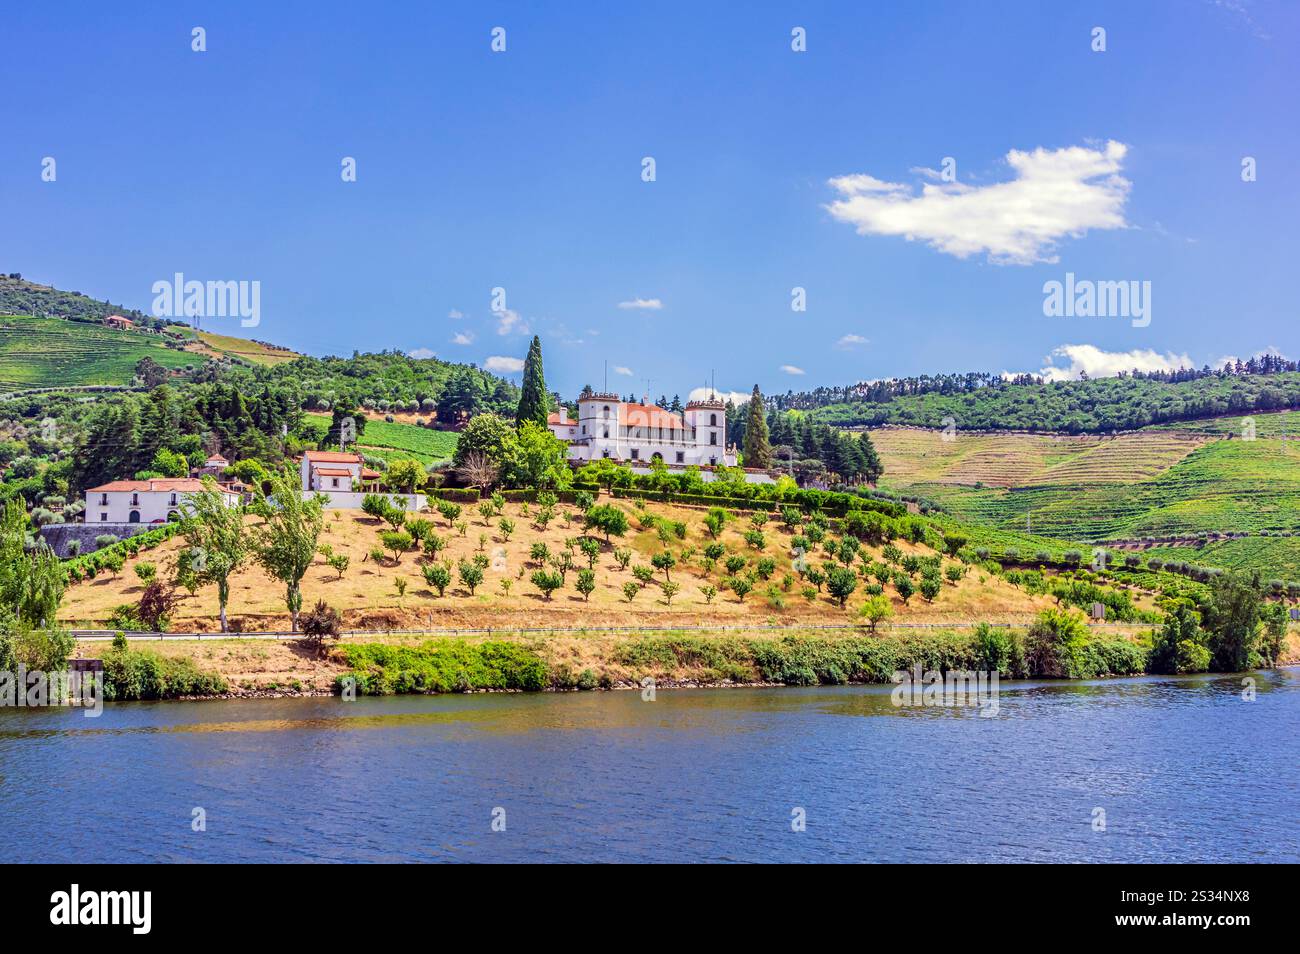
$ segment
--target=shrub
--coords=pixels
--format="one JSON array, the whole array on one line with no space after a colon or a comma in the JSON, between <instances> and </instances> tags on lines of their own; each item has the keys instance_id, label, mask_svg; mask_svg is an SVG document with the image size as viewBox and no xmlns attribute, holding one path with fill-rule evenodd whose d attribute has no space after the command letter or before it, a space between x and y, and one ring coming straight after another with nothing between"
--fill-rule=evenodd
<instances>
[{"instance_id":1,"label":"shrub","mask_svg":"<svg viewBox=\"0 0 1300 954\"><path fill-rule=\"evenodd\" d=\"M164 657L150 651L115 646L104 655L104 698L111 701L168 699L189 696L207 696L225 693L229 689L225 679L218 674L202 671L191 659Z\"/></svg>"},{"instance_id":2,"label":"shrub","mask_svg":"<svg viewBox=\"0 0 1300 954\"><path fill-rule=\"evenodd\" d=\"M338 611L320 599L311 609L300 615L299 622L305 640L319 652L323 651L326 638L339 638L342 620Z\"/></svg>"},{"instance_id":3,"label":"shrub","mask_svg":"<svg viewBox=\"0 0 1300 954\"><path fill-rule=\"evenodd\" d=\"M537 570L532 573L530 580L544 595L545 600L550 601L554 591L560 589L564 584L564 576L558 572L550 572L543 570ZM591 586L594 590L594 574ZM580 571L589 573L592 571Z\"/></svg>"},{"instance_id":4,"label":"shrub","mask_svg":"<svg viewBox=\"0 0 1300 954\"><path fill-rule=\"evenodd\" d=\"M422 573L427 584L437 591L439 597L443 596L445 591L452 581L450 566L444 562L425 564L422 568Z\"/></svg>"},{"instance_id":5,"label":"shrub","mask_svg":"<svg viewBox=\"0 0 1300 954\"><path fill-rule=\"evenodd\" d=\"M541 690L547 685L548 671L545 663L534 651L516 643L493 641L472 644L457 640L434 640L415 647L378 644L344 645L339 651L352 671L336 680L336 686L341 687L345 678L352 678L361 694L460 692L484 689Z\"/></svg>"}]
</instances>

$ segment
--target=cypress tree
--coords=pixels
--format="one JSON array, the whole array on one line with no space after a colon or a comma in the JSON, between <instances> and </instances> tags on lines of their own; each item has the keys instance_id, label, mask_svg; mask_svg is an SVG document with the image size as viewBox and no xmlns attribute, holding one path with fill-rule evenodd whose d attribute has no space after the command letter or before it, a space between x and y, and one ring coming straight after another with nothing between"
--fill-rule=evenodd
<instances>
[{"instance_id":1,"label":"cypress tree","mask_svg":"<svg viewBox=\"0 0 1300 954\"><path fill-rule=\"evenodd\" d=\"M759 388L755 384L749 404L744 437L744 465L749 468L770 468L772 464L772 454L762 398Z\"/></svg>"},{"instance_id":2,"label":"cypress tree","mask_svg":"<svg viewBox=\"0 0 1300 954\"><path fill-rule=\"evenodd\" d=\"M534 336L524 364L522 390L516 414L516 426L529 420L545 427L547 422L549 402L544 379L540 341L539 336Z\"/></svg>"}]
</instances>

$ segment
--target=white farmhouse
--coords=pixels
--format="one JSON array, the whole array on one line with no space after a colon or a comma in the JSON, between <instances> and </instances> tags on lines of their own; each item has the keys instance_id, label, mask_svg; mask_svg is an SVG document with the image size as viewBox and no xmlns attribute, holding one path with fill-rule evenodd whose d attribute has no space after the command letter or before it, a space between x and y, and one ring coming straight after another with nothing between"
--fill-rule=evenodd
<instances>
[{"instance_id":1,"label":"white farmhouse","mask_svg":"<svg viewBox=\"0 0 1300 954\"><path fill-rule=\"evenodd\" d=\"M119 524L161 523L184 516L187 508L187 495L205 490L203 482L195 478L157 478L144 480L119 480L86 490L84 519L86 523ZM216 487L227 506L237 506L241 495L225 487Z\"/></svg>"},{"instance_id":2,"label":"white farmhouse","mask_svg":"<svg viewBox=\"0 0 1300 954\"><path fill-rule=\"evenodd\" d=\"M568 459L582 462L603 458L647 464L658 458L671 468L687 466L736 466L736 448L726 446L725 404L719 400L690 401L681 416L652 404L625 402L618 395L597 393L580 397L578 419L570 421L564 408L548 417L548 427L558 438L568 442Z\"/></svg>"},{"instance_id":3,"label":"white farmhouse","mask_svg":"<svg viewBox=\"0 0 1300 954\"><path fill-rule=\"evenodd\" d=\"M374 487L381 475L377 472L365 467L361 456L357 453L306 450L300 462L300 472L303 491L350 493Z\"/></svg>"}]
</instances>

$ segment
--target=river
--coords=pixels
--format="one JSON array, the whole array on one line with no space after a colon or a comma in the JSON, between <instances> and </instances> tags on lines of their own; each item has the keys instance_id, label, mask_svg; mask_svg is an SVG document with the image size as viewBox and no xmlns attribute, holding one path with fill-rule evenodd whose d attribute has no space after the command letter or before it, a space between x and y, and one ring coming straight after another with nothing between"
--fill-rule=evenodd
<instances>
[{"instance_id":1,"label":"river","mask_svg":"<svg viewBox=\"0 0 1300 954\"><path fill-rule=\"evenodd\" d=\"M888 686L659 691L652 702L633 691L339 699L319 698L108 705L97 719L76 710L0 709L0 851L8 862L575 861L1255 862L1300 860L1300 669L1255 673L1255 699L1242 699L1242 676L1149 677L1074 683L1034 681L1002 683L997 716L983 719L972 709L896 708Z\"/></svg>"}]
</instances>

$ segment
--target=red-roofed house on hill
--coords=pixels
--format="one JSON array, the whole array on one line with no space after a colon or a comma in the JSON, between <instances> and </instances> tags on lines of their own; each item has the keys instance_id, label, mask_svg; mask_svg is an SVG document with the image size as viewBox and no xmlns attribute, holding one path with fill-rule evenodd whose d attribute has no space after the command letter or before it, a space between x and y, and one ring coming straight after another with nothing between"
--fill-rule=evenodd
<instances>
[{"instance_id":1,"label":"red-roofed house on hill","mask_svg":"<svg viewBox=\"0 0 1300 954\"><path fill-rule=\"evenodd\" d=\"M119 524L160 523L184 517L187 506L187 496L205 489L201 480L194 478L157 478L145 480L118 480L86 490L84 519L86 523ZM241 496L229 488L218 486L218 490L227 506L237 506Z\"/></svg>"},{"instance_id":2,"label":"red-roofed house on hill","mask_svg":"<svg viewBox=\"0 0 1300 954\"><path fill-rule=\"evenodd\" d=\"M365 467L361 456L355 453L327 451L305 451L300 462L300 471L303 491L313 491L347 493L376 489L381 475L377 472Z\"/></svg>"},{"instance_id":3,"label":"red-roofed house on hill","mask_svg":"<svg viewBox=\"0 0 1300 954\"><path fill-rule=\"evenodd\" d=\"M569 420L564 409L548 417L548 428L558 437L568 443L568 459L578 461L607 458L648 463L657 458L670 466L736 466L736 449L726 447L725 404L719 400L691 401L681 416L652 404L626 402L614 394L589 394L579 398L578 421Z\"/></svg>"}]
</instances>

